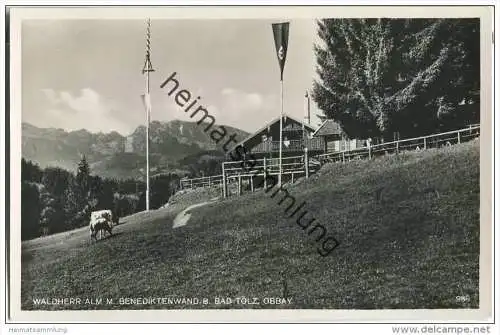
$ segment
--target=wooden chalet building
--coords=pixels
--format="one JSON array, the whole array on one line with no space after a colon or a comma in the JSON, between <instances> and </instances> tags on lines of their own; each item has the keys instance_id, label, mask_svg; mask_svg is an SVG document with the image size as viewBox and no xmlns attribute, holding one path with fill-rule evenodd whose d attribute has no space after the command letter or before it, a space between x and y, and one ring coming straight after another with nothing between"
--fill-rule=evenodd
<instances>
[{"instance_id":1,"label":"wooden chalet building","mask_svg":"<svg viewBox=\"0 0 500 335\"><path fill-rule=\"evenodd\" d=\"M325 120L318 129L287 115L283 115L283 142L282 153L283 157L301 156L304 155L304 148L307 147L310 157L320 154L338 151L352 150L366 146L366 140L353 139L349 139L343 131L338 123L333 120ZM251 153L256 159L261 159L265 157L274 160L279 158L279 123L280 118L276 117L252 134L248 136L236 145L233 150L239 146L244 146L247 152ZM231 151L227 152L227 161L231 160L229 155Z\"/></svg>"},{"instance_id":2,"label":"wooden chalet building","mask_svg":"<svg viewBox=\"0 0 500 335\"><path fill-rule=\"evenodd\" d=\"M282 135L283 139L282 154L283 157L299 156L304 154L304 148L307 147L309 154L313 155L323 153L324 147L323 138L311 136L317 130L306 123L300 121L293 117L287 115L283 115L283 124ZM276 117L258 130L237 144L235 148L241 145L245 147L247 152L251 152L254 157L258 159L266 157L267 158L274 159L279 157L280 121L280 117Z\"/></svg>"},{"instance_id":3,"label":"wooden chalet building","mask_svg":"<svg viewBox=\"0 0 500 335\"><path fill-rule=\"evenodd\" d=\"M330 119L326 119L320 126L316 131L312 134L313 138L319 138L323 144L323 153L346 151L364 147L366 146L366 140L353 139L349 139L342 129L338 123Z\"/></svg>"},{"instance_id":4,"label":"wooden chalet building","mask_svg":"<svg viewBox=\"0 0 500 335\"><path fill-rule=\"evenodd\" d=\"M349 150L364 146L366 141L354 140L347 140L345 135L339 126L331 120L326 121L317 129L288 115L284 115L282 133L282 165L279 160L280 142L280 117L275 118L253 133L235 145L232 150L226 153L226 161L223 165L223 173L222 178L224 197L228 194L228 184L237 181L238 188L237 194L241 194L242 188L246 187L253 190L253 184L262 182L266 186L266 175L282 175L282 181L287 182L291 180L292 184L295 176L304 176L308 178L309 174L316 172L321 163L316 159L307 159L330 151ZM255 164L251 164L252 173L248 172L240 161L254 160ZM245 147L246 156L240 150L236 155L241 158L235 161L234 149ZM307 156L304 154L307 147Z\"/></svg>"}]
</instances>

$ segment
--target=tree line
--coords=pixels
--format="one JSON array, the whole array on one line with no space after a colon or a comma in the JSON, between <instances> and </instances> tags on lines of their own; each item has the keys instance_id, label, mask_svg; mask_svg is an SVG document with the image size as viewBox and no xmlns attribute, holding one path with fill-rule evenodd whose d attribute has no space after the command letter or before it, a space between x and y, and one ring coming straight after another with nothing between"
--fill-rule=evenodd
<instances>
[{"instance_id":1,"label":"tree line","mask_svg":"<svg viewBox=\"0 0 500 335\"><path fill-rule=\"evenodd\" d=\"M480 19L381 19L322 19L317 21L320 42L315 45L318 78L313 85L313 97L322 112L321 119L332 119L338 122L349 138L392 140L396 133L402 138L417 136L454 129L479 121L480 59Z\"/></svg>"},{"instance_id":2,"label":"tree line","mask_svg":"<svg viewBox=\"0 0 500 335\"><path fill-rule=\"evenodd\" d=\"M21 234L22 240L69 230L88 225L91 211L110 208L115 216L122 217L145 210L145 182L133 179L121 180L109 178L102 178L91 173L87 159L83 156L77 167L76 174L57 167L49 167L42 169L36 164L23 158L21 164L21 177L22 181L21 196ZM152 177L150 181L150 205L152 209L159 208L167 202L170 196L176 192L179 178L176 174L163 174Z\"/></svg>"}]
</instances>

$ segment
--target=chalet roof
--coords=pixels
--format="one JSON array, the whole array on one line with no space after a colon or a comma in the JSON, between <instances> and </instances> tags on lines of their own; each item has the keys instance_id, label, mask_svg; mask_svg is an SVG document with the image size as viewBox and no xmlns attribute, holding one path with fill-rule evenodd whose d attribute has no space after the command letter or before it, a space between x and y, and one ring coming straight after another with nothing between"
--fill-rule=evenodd
<instances>
[{"instance_id":1,"label":"chalet roof","mask_svg":"<svg viewBox=\"0 0 500 335\"><path fill-rule=\"evenodd\" d=\"M243 140L238 143L233 149L243 144L257 135L267 128L268 128L280 120L280 116L276 117L270 121L253 133L249 135ZM316 130L315 128L298 120L294 117L284 114L282 115L283 119L290 119L302 125L311 132L315 132Z\"/></svg>"},{"instance_id":2,"label":"chalet roof","mask_svg":"<svg viewBox=\"0 0 500 335\"><path fill-rule=\"evenodd\" d=\"M318 136L337 135L342 135L343 131L339 124L335 121L331 119L326 119L321 125L313 134L313 136Z\"/></svg>"}]
</instances>

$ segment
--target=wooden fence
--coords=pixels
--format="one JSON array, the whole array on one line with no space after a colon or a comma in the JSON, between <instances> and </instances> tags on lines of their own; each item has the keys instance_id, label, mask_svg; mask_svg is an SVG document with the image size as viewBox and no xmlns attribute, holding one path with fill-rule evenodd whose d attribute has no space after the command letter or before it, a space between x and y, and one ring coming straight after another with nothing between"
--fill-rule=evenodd
<instances>
[{"instance_id":1,"label":"wooden fence","mask_svg":"<svg viewBox=\"0 0 500 335\"><path fill-rule=\"evenodd\" d=\"M264 158L250 161L236 161L224 162L222 165L223 175L223 196L228 197L230 193L228 190L228 185L236 181L238 186L236 194L241 195L243 185L247 184L252 192L256 189L256 180L260 186L267 187L270 176L279 176L279 158ZM287 181L294 182L296 178L303 176L307 179L310 174L316 171L320 168L320 162L309 157L307 149L304 149L304 155L289 157L283 157L281 167L282 173L282 182ZM273 177L275 181L278 177Z\"/></svg>"},{"instance_id":2,"label":"wooden fence","mask_svg":"<svg viewBox=\"0 0 500 335\"><path fill-rule=\"evenodd\" d=\"M308 148L309 152L316 151L324 151L324 140L321 136L316 138L308 138L300 140L289 140L287 143L283 143L282 152L300 152L305 145ZM272 152L274 153L278 153L280 148L280 141L267 141L258 144L252 148L252 153L268 153Z\"/></svg>"},{"instance_id":3,"label":"wooden fence","mask_svg":"<svg viewBox=\"0 0 500 335\"><path fill-rule=\"evenodd\" d=\"M202 177L197 178L187 179L188 178L182 179L180 181L180 188L181 190L186 189L190 189L204 187L212 187L220 185L222 182L222 175L216 175L212 176Z\"/></svg>"},{"instance_id":4,"label":"wooden fence","mask_svg":"<svg viewBox=\"0 0 500 335\"><path fill-rule=\"evenodd\" d=\"M293 183L297 177L308 177L319 169L323 164L331 162L344 162L356 159L371 159L378 156L412 150L422 150L451 145L468 141L480 136L480 124L474 124L466 128L448 132L384 143L356 149L323 154L310 157L306 148L303 155L290 157L282 157L282 179ZM260 186L267 187L269 176L279 176L279 158L264 158L250 161L232 161L222 163L222 175L211 176L189 179L180 179L180 189L190 189L202 187L209 187L222 186L222 194L225 199L231 193L227 186L234 186L238 195L242 194L244 188L253 191Z\"/></svg>"},{"instance_id":5,"label":"wooden fence","mask_svg":"<svg viewBox=\"0 0 500 335\"><path fill-rule=\"evenodd\" d=\"M480 133L480 124L474 124L466 128L458 130L414 138L406 139L374 145L357 149L338 152L334 152L318 155L314 157L322 164L330 162L344 162L356 159L372 159L373 157L387 154L398 153L402 151L415 150L423 150L431 148L436 148L461 143L479 137Z\"/></svg>"}]
</instances>

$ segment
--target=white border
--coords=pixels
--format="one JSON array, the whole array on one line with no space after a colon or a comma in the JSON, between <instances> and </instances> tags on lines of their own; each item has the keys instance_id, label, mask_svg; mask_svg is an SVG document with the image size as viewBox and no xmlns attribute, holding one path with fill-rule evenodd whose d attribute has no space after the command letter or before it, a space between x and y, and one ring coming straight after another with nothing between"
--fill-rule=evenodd
<instances>
[{"instance_id":1,"label":"white border","mask_svg":"<svg viewBox=\"0 0 500 335\"><path fill-rule=\"evenodd\" d=\"M488 83L492 65L484 48L491 46L485 31L492 32L492 10L488 8L432 7L432 10L414 7L410 8L376 7L337 7L263 8L217 8L120 8L64 9L52 8L45 12L45 18L98 18L117 19L128 18L143 19L148 16L153 19L164 18L244 18L274 18L291 17L298 18L321 17L363 17L368 16L403 17L482 17L481 28L482 57L481 114L482 123L481 150L481 176L488 175L487 156L491 153L485 140L488 136L487 125L491 124L491 87ZM164 322L192 322L215 321L221 322L262 321L292 322L305 321L354 322L383 321L436 320L448 322L483 321L491 320L492 315L476 310L385 310L363 311L319 310L271 310L255 311L241 310L219 311L214 310L198 311L104 311L19 312L20 300L13 301L12 311L17 321L67 321L110 322L119 321ZM18 8L11 11L11 40L13 56L11 60L11 129L20 131L21 117L20 109L21 93L19 73L21 69L20 58L20 17ZM14 187L20 184L20 136L11 135L11 213L20 213L20 187ZM20 243L13 244L11 256L13 274L12 278L13 297L20 297ZM482 256L488 253L488 237L484 235L489 223L481 219L481 268L491 267L491 261ZM491 283L491 278L485 278L481 269L481 309L484 310L491 306L491 296L482 295ZM481 214L491 205L492 195L485 192L483 177L481 183ZM22 9L24 19L40 17L40 13L45 10ZM20 242L19 225L10 225L17 230L12 232ZM24 2L15 2L21 6ZM482 20L487 18L489 23Z\"/></svg>"}]
</instances>

